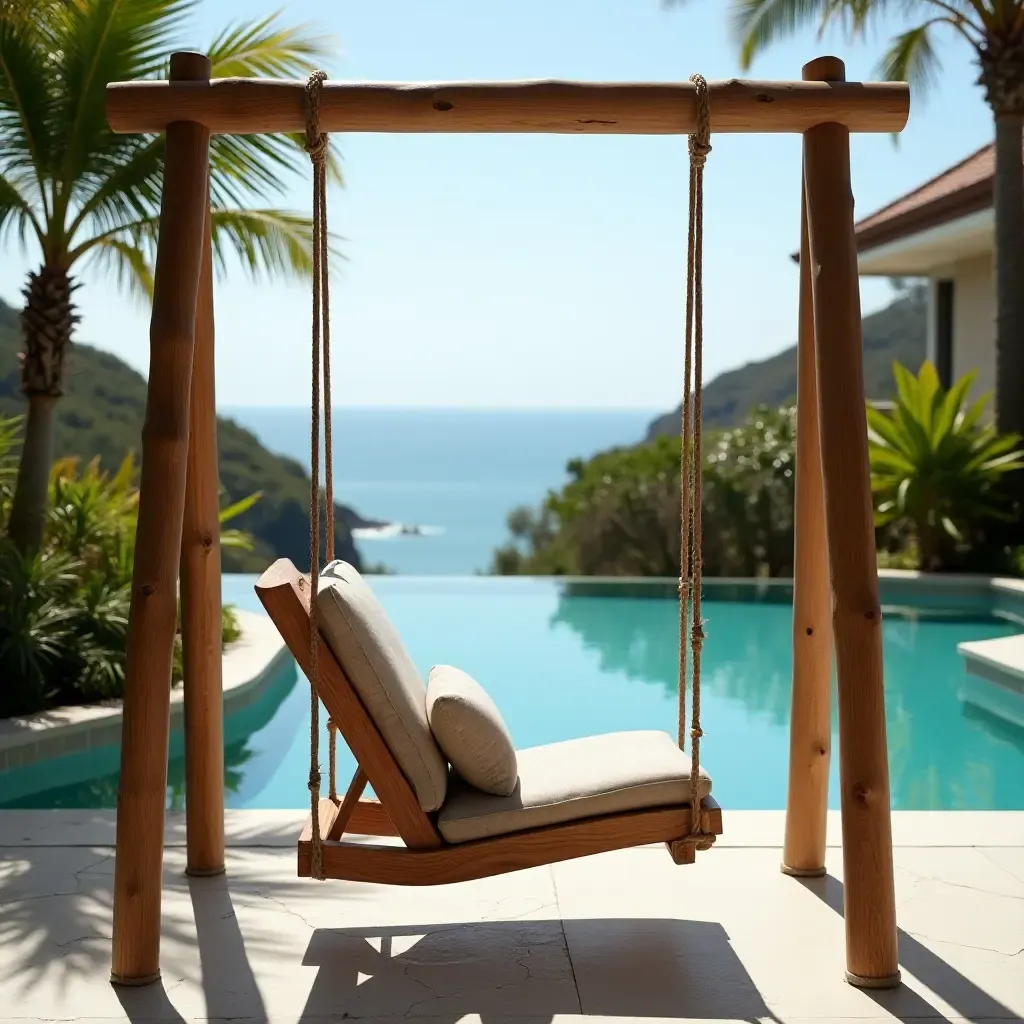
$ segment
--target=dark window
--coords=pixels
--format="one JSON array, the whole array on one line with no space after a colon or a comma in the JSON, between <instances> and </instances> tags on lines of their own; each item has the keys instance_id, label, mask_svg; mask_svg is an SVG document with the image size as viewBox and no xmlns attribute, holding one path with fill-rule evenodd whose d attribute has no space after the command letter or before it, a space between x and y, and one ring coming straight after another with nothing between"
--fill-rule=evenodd
<instances>
[{"instance_id":1,"label":"dark window","mask_svg":"<svg viewBox=\"0 0 1024 1024\"><path fill-rule=\"evenodd\" d=\"M935 355L937 372L942 386L947 388L951 387L953 375L953 326L954 304L954 280L939 280L936 286L936 350Z\"/></svg>"}]
</instances>

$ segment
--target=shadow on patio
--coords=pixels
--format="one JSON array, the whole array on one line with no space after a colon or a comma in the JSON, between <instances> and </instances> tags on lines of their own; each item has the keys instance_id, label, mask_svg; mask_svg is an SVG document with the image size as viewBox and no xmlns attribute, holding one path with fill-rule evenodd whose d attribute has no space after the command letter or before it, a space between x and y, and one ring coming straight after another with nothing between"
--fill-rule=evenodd
<instances>
[{"instance_id":1,"label":"shadow on patio","mask_svg":"<svg viewBox=\"0 0 1024 1024\"><path fill-rule=\"evenodd\" d=\"M427 925L404 928L319 929L314 933L302 963L319 968L300 1020L311 1022L327 1016L428 1016L453 1024L464 1016L552 1018L557 1014L608 1016L721 1018L748 1020L775 1020L730 944L724 928L718 923L656 919L526 920Z\"/></svg>"},{"instance_id":2,"label":"shadow on patio","mask_svg":"<svg viewBox=\"0 0 1024 1024\"><path fill-rule=\"evenodd\" d=\"M899 962L904 975L910 974L952 1007L962 1018L1011 1021L1020 1019L1016 1013L993 997L900 927L898 933ZM927 1017L945 1019L947 1015L905 984L896 990L864 991L881 1008L904 1022L916 1021ZM842 882L831 874L821 878L799 879L800 883L840 916L844 916L844 887Z\"/></svg>"}]
</instances>

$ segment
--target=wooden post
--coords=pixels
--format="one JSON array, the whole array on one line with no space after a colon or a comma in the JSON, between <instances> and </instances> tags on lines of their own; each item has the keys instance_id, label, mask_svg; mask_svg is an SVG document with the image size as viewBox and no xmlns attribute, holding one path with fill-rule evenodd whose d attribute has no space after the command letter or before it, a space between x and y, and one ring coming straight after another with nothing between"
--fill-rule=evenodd
<instances>
[{"instance_id":1,"label":"wooden post","mask_svg":"<svg viewBox=\"0 0 1024 1024\"><path fill-rule=\"evenodd\" d=\"M221 626L221 568L215 378L213 271L209 196L207 191L202 267L196 311L195 346L192 372L188 454L181 556L181 585L186 786L187 874L196 876L215 875L224 872L224 773Z\"/></svg>"},{"instance_id":2,"label":"wooden post","mask_svg":"<svg viewBox=\"0 0 1024 1024\"><path fill-rule=\"evenodd\" d=\"M194 334L206 204L209 131L200 124L178 121L167 127L164 181L150 335L150 359L147 408L142 441L142 473L129 625L117 818L111 982L140 986L159 979L159 959L163 833L168 751L170 680L177 611L177 587L185 487ZM175 53L171 59L171 79L208 80L211 61L196 53Z\"/></svg>"},{"instance_id":3,"label":"wooden post","mask_svg":"<svg viewBox=\"0 0 1024 1024\"><path fill-rule=\"evenodd\" d=\"M882 636L869 473L862 357L861 316L850 172L850 131L840 123L823 123L805 132L804 165L809 244L812 267L820 427L837 667L845 914L848 982L863 987L889 987L899 984L882 658ZM804 70L807 78L817 77L815 61ZM843 63L835 60L832 70L841 76Z\"/></svg>"},{"instance_id":4,"label":"wooden post","mask_svg":"<svg viewBox=\"0 0 1024 1024\"><path fill-rule=\"evenodd\" d=\"M782 871L800 877L815 877L825 874L826 829L831 737L830 707L832 664L831 594L822 479L811 262L808 241L806 199L801 185L801 222L798 355L797 433L794 535L793 668L788 793ZM804 69L805 78L810 68L819 75L837 71L825 61L818 61Z\"/></svg>"}]
</instances>

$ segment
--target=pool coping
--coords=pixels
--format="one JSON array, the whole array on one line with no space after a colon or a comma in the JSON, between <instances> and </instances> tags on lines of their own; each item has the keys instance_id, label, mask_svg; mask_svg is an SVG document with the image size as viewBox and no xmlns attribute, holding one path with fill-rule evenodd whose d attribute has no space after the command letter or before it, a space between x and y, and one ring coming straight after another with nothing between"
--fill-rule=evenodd
<instances>
[{"instance_id":1,"label":"pool coping","mask_svg":"<svg viewBox=\"0 0 1024 1024\"><path fill-rule=\"evenodd\" d=\"M927 573L910 570L879 569L878 573L880 602L884 607L896 609L924 602L939 610L962 610L964 601L970 602L979 611L1020 624L1024 629L1024 579L965 573ZM666 577L545 577L564 586L566 593L577 595L598 594L612 586L625 596L672 597L678 593L678 580ZM703 579L703 594L706 599L790 599L794 584L793 577L711 577Z\"/></svg>"},{"instance_id":2,"label":"pool coping","mask_svg":"<svg viewBox=\"0 0 1024 1024\"><path fill-rule=\"evenodd\" d=\"M120 702L57 708L31 715L0 720L0 771L27 765L65 754L118 744L121 737L122 706ZM236 610L241 631L241 637L225 650L222 664L224 714L228 716L257 700L289 655L286 646L269 618L259 613ZM184 688L179 686L172 689L170 711L172 727L183 715Z\"/></svg>"}]
</instances>

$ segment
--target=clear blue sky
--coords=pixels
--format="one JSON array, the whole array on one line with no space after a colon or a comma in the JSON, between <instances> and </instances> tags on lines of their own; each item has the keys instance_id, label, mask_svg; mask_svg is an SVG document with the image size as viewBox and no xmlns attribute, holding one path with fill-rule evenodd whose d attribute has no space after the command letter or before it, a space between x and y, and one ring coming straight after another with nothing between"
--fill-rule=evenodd
<instances>
[{"instance_id":1,"label":"clear blue sky","mask_svg":"<svg viewBox=\"0 0 1024 1024\"><path fill-rule=\"evenodd\" d=\"M344 235L348 261L337 268L333 294L336 399L349 404L407 406L531 406L669 408L677 399L681 377L687 148L684 138L517 136L361 136L340 137L348 188L331 193L331 227ZM603 80L684 80L696 70L710 79L739 75L725 0L692 0L683 10L666 10L656 0L377 0L291 0L283 14L292 23L311 23L333 37L337 54L325 67L334 79L439 80L552 77ZM707 172L706 255L706 370L709 375L774 353L795 339L797 273L787 256L798 241L800 142L796 136L716 137ZM218 403L225 405L300 405L308 402L309 299L305 285L250 285L237 270L217 286ZM853 171L858 216L869 213L991 139L992 129L966 49L950 42L940 85L914 112L898 148L886 137L854 136ZM78 338L114 352L144 372L148 359L148 312L119 295L112 282L86 272L79 296L84 316ZM818 41L813 32L775 49L757 62L750 77L795 80L806 59L833 52L847 60L848 78L870 78L888 31L852 48L837 34ZM277 10L274 0L204 0L183 46L202 48L226 22ZM29 261L8 247L0 267L0 296L16 300ZM297 176L281 206L309 210L308 178ZM865 310L883 305L889 294L887 283L866 281L862 289Z\"/></svg>"}]
</instances>

